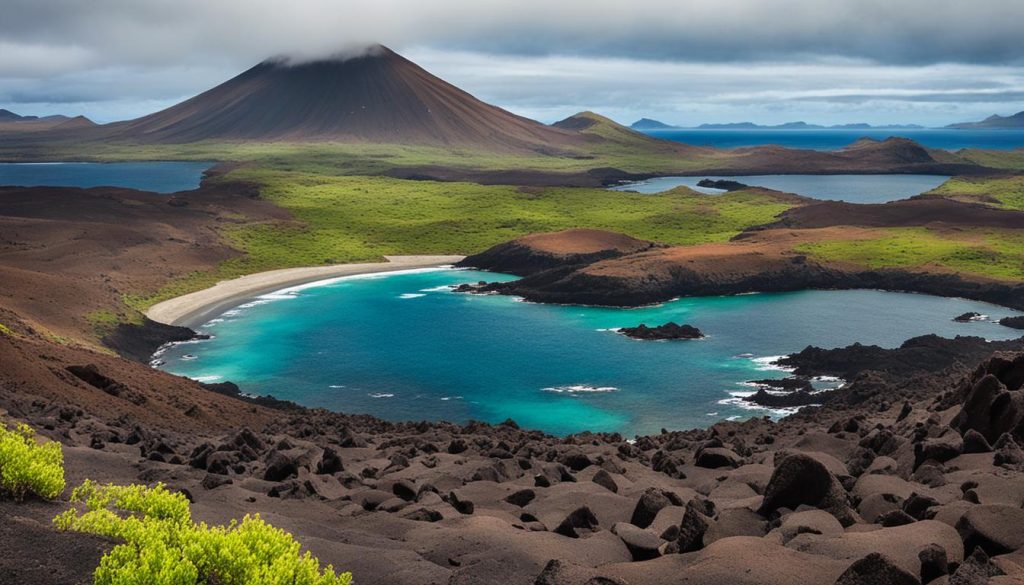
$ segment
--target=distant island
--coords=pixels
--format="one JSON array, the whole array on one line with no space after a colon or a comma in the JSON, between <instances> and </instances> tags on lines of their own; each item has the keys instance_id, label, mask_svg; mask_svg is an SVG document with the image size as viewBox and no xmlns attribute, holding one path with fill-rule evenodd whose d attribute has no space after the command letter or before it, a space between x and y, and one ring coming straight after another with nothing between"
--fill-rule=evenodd
<instances>
[{"instance_id":1,"label":"distant island","mask_svg":"<svg viewBox=\"0 0 1024 585\"><path fill-rule=\"evenodd\" d=\"M819 129L841 129L858 130L881 129L922 129L926 127L915 124L904 124L882 125L877 126L865 123L858 123L842 124L827 126L807 123L802 121L790 122L777 125L762 125L750 122L726 123L707 123L694 127L684 127L672 125L656 120L648 118L642 118L629 126L635 130L646 131L653 130L682 129L717 130L796 130Z\"/></svg>"},{"instance_id":2,"label":"distant island","mask_svg":"<svg viewBox=\"0 0 1024 585\"><path fill-rule=\"evenodd\" d=\"M953 124L946 127L952 129L1015 129L1019 129L1024 128L1024 110L1015 114L1008 116L993 115L981 121L975 122L968 122Z\"/></svg>"},{"instance_id":3,"label":"distant island","mask_svg":"<svg viewBox=\"0 0 1024 585\"><path fill-rule=\"evenodd\" d=\"M648 118L642 118L631 124L630 128L637 130L650 130L673 129L677 127L660 121Z\"/></svg>"}]
</instances>

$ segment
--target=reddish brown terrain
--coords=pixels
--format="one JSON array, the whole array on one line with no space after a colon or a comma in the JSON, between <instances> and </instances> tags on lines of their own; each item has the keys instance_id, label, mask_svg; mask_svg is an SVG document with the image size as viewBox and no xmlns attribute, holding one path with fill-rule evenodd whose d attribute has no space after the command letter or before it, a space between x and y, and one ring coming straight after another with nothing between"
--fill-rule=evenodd
<instances>
[{"instance_id":1,"label":"reddish brown terrain","mask_svg":"<svg viewBox=\"0 0 1024 585\"><path fill-rule=\"evenodd\" d=\"M26 188L0 187L0 293L0 306L15 311L52 334L82 340L92 336L86 315L103 310L121 312L120 298L127 294L139 294L158 289L164 284L198 270L209 270L238 253L223 242L216 228L232 221L287 221L289 217L285 211L255 197L255 188L240 183L165 196L126 189Z\"/></svg>"},{"instance_id":2,"label":"reddish brown terrain","mask_svg":"<svg viewBox=\"0 0 1024 585\"><path fill-rule=\"evenodd\" d=\"M959 274L937 266L923 269L870 269L845 263L816 261L795 250L796 246L810 242L878 237L877 227L909 227L926 225L938 229L969 225L1015 227L1021 224L1024 214L949 201L925 199L871 206L829 202L797 207L782 214L778 223L751 229L724 243L669 247L649 243L647 248L632 252L612 245L585 258L551 252L553 241L572 249L570 232L541 236L527 236L464 259L462 266L510 272L525 277L520 280L481 286L473 290L517 295L538 302L623 306L636 306L664 301L675 297L820 289L846 289L867 288L964 297L996 303L1019 309L1024 308L1024 285Z\"/></svg>"}]
</instances>

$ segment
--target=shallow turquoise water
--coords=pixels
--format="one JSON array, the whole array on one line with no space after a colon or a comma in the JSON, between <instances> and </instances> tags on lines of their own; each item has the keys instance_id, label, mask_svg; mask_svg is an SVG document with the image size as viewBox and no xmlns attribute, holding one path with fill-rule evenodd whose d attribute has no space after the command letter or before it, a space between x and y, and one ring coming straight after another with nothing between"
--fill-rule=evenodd
<instances>
[{"instance_id":1,"label":"shallow turquoise water","mask_svg":"<svg viewBox=\"0 0 1024 585\"><path fill-rule=\"evenodd\" d=\"M794 193L823 200L833 200L857 203L881 203L908 198L933 189L945 182L950 177L937 175L904 175L882 174L878 175L779 175L733 176L660 177L616 186L614 190L633 191L644 193L658 193L682 185L708 194L722 194L723 190L698 187L697 183L705 178L734 180L748 185L764 187L780 191Z\"/></svg>"},{"instance_id":2,"label":"shallow turquoise water","mask_svg":"<svg viewBox=\"0 0 1024 585\"><path fill-rule=\"evenodd\" d=\"M965 300L873 291L820 291L681 299L651 308L619 309L529 304L504 296L475 296L451 293L448 285L514 277L470 271L434 270L336 280L331 284L269 294L230 311L200 329L216 336L213 340L172 346L161 355L166 370L203 380L233 380L246 391L349 412L369 413L393 420L443 419L501 421L510 417L522 425L558 433L591 430L643 433L707 425L723 418L762 415L768 411L741 407L731 393L751 391L743 381L784 375L766 368L755 359L795 352L810 344L833 348L858 341L896 347L907 338L927 333L976 335L1004 339L1019 336L1019 332L988 322L954 323L951 317L974 310L996 318L1018 313L1007 309ZM698 325L709 337L700 341L646 342L629 339L606 329L642 323L660 324L670 320Z\"/></svg>"},{"instance_id":3,"label":"shallow turquoise water","mask_svg":"<svg viewBox=\"0 0 1024 585\"><path fill-rule=\"evenodd\" d=\"M208 162L146 161L140 162L95 163L73 162L38 163L0 163L0 185L29 186L77 187L86 188L105 186L122 187L161 193L170 193L198 188L204 172L216 163Z\"/></svg>"}]
</instances>

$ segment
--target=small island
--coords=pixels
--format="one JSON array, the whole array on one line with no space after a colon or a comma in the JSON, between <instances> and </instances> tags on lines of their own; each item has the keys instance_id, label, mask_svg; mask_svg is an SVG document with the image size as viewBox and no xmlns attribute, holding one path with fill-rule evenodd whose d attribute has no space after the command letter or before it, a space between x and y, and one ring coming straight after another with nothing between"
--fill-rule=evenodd
<instances>
[{"instance_id":1,"label":"small island","mask_svg":"<svg viewBox=\"0 0 1024 585\"><path fill-rule=\"evenodd\" d=\"M736 191L749 188L749 185L737 181L725 179L716 180L704 178L697 183L697 186L705 188L721 189L727 191Z\"/></svg>"},{"instance_id":2,"label":"small island","mask_svg":"<svg viewBox=\"0 0 1024 585\"><path fill-rule=\"evenodd\" d=\"M680 325L673 322L670 322L659 326L649 327L645 324L641 324L635 327L627 327L621 328L618 332L630 338L644 340L667 340L698 339L706 337L699 329L688 324Z\"/></svg>"}]
</instances>

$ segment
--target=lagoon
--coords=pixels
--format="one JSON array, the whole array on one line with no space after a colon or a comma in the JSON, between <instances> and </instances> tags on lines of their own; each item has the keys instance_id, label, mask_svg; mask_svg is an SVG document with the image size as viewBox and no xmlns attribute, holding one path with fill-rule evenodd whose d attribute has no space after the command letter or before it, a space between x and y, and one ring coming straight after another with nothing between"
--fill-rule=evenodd
<instances>
[{"instance_id":1,"label":"lagoon","mask_svg":"<svg viewBox=\"0 0 1024 585\"><path fill-rule=\"evenodd\" d=\"M87 162L7 163L0 163L0 185L30 187L39 186L88 188L106 186L129 188L160 193L170 193L198 188L204 173L216 163L209 162L154 161L136 162L93 163Z\"/></svg>"},{"instance_id":2,"label":"lagoon","mask_svg":"<svg viewBox=\"0 0 1024 585\"><path fill-rule=\"evenodd\" d=\"M822 200L832 200L859 203L881 203L908 198L932 190L946 181L950 177L937 175L911 175L878 174L874 175L785 175L727 176L660 177L617 185L611 189L623 191L635 191L641 193L658 193L680 186L685 186L700 192L710 194L722 194L725 190L701 187L696 184L703 179L738 181L747 185L763 187L780 191L798 194Z\"/></svg>"},{"instance_id":3,"label":"lagoon","mask_svg":"<svg viewBox=\"0 0 1024 585\"><path fill-rule=\"evenodd\" d=\"M952 317L974 310L996 318L1020 313L981 302L879 291L817 291L681 299L652 307L626 309L530 304L511 297L455 294L449 288L458 283L515 279L508 275L451 269L433 269L335 279L265 295L223 313L198 329L213 335L213 339L169 346L157 358L162 369L204 381L233 381L245 391L351 413L368 413L392 420L502 421L510 417L523 426L561 434L585 430L642 433L706 426L721 419L786 414L748 406L738 398L752 390L744 381L785 375L767 365L771 357L798 351L809 344L833 348L859 342L895 347L910 337L930 333L1005 339L1019 337L1020 332L986 321L957 324ZM660 324L670 320L697 326L709 336L698 341L646 342L626 338L611 329L643 323Z\"/></svg>"}]
</instances>

